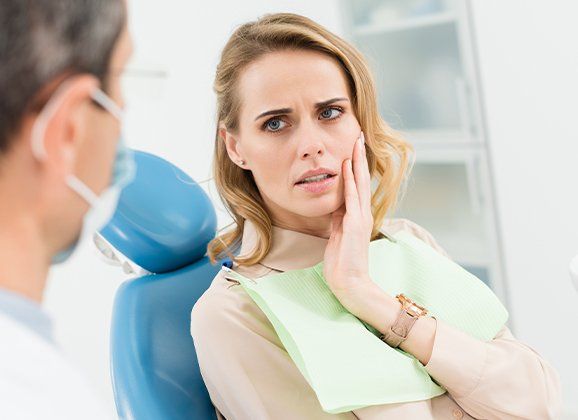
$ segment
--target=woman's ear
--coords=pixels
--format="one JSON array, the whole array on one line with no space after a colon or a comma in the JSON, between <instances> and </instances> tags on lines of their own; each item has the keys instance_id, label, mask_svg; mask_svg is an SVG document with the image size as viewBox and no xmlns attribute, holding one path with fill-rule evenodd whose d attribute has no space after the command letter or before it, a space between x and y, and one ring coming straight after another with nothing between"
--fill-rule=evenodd
<instances>
[{"instance_id":1,"label":"woman's ear","mask_svg":"<svg viewBox=\"0 0 578 420\"><path fill-rule=\"evenodd\" d=\"M246 164L246 160L243 158L242 147L238 140L236 136L229 131L227 129L223 124L219 124L219 137L225 142L225 146L228 154L231 160L236 164L243 169L248 169L248 166Z\"/></svg>"}]
</instances>

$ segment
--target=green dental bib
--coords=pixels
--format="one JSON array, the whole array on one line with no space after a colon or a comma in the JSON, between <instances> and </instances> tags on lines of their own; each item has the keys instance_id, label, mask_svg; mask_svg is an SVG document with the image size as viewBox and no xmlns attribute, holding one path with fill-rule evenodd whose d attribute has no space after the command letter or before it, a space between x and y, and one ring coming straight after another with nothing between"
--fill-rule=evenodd
<instances>
[{"instance_id":1,"label":"green dental bib","mask_svg":"<svg viewBox=\"0 0 578 420\"><path fill-rule=\"evenodd\" d=\"M378 332L358 319L344 308L331 292L323 276L323 262L311 267L267 276L254 281L224 266L226 277L237 280L270 320L288 353L315 392L324 411L335 414L373 405L424 400L443 394L445 390L433 381L422 364L413 356L398 349L393 349L378 338ZM401 232L393 239L380 239L369 243L369 271L371 279L392 296L402 293L426 307L431 315L472 336L485 341L491 340L504 325L508 317L507 311L491 290L480 280L409 233Z\"/></svg>"}]
</instances>

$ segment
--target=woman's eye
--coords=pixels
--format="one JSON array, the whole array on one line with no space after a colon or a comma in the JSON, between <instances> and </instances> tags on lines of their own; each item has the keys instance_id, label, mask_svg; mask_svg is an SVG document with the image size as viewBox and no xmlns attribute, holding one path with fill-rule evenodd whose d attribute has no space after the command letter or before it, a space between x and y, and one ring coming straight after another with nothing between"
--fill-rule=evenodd
<instances>
[{"instance_id":1,"label":"woman's eye","mask_svg":"<svg viewBox=\"0 0 578 420\"><path fill-rule=\"evenodd\" d=\"M274 132L279 131L283 128L285 127L286 123L280 119L276 118L274 118L269 120L264 124L264 128L268 131Z\"/></svg>"},{"instance_id":2,"label":"woman's eye","mask_svg":"<svg viewBox=\"0 0 578 420\"><path fill-rule=\"evenodd\" d=\"M337 118L342 115L342 110L338 108L328 108L324 110L323 110L320 114L321 119L327 119L329 120Z\"/></svg>"}]
</instances>

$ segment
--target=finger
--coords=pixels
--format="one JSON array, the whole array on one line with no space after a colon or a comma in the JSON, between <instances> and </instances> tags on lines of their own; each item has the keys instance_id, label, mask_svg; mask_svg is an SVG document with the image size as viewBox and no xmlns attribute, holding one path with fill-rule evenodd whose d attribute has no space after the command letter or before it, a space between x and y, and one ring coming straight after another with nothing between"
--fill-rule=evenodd
<instances>
[{"instance_id":1,"label":"finger","mask_svg":"<svg viewBox=\"0 0 578 420\"><path fill-rule=\"evenodd\" d=\"M345 213L346 212L345 203L343 203L340 207L333 212L332 215L338 215L342 217Z\"/></svg>"},{"instance_id":2,"label":"finger","mask_svg":"<svg viewBox=\"0 0 578 420\"><path fill-rule=\"evenodd\" d=\"M361 132L360 139L360 148L359 157L361 167L360 171L360 182L357 183L357 186L359 194L360 205L361 209L364 214L368 211L370 211L371 203L371 182L368 165L366 153L365 140L364 134L365 133Z\"/></svg>"},{"instance_id":3,"label":"finger","mask_svg":"<svg viewBox=\"0 0 578 420\"><path fill-rule=\"evenodd\" d=\"M363 173L364 169L362 152L361 135L355 142L353 151L352 156L352 161L354 177L355 182L357 190L359 195L359 189L362 184L364 180Z\"/></svg>"},{"instance_id":4,"label":"finger","mask_svg":"<svg viewBox=\"0 0 578 420\"><path fill-rule=\"evenodd\" d=\"M359 202L357 188L356 186L352 169L352 163L350 159L346 159L343 164L342 171L344 178L344 195L345 199L346 213L349 213L355 216L359 216Z\"/></svg>"},{"instance_id":5,"label":"finger","mask_svg":"<svg viewBox=\"0 0 578 420\"><path fill-rule=\"evenodd\" d=\"M341 237L341 229L344 212L340 209L332 213L332 228L331 232L330 239L337 239Z\"/></svg>"},{"instance_id":6,"label":"finger","mask_svg":"<svg viewBox=\"0 0 578 420\"><path fill-rule=\"evenodd\" d=\"M362 149L363 161L365 168L364 174L367 176L369 181L370 181L371 176L369 170L369 165L367 155L367 149L366 145L365 136L363 132L361 132L362 144Z\"/></svg>"}]
</instances>

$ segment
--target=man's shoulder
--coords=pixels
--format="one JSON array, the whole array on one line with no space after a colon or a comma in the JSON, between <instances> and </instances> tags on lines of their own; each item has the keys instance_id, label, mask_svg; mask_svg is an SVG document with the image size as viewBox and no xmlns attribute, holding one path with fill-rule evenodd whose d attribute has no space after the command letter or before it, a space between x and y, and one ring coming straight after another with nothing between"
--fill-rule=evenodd
<instances>
[{"instance_id":1,"label":"man's shoulder","mask_svg":"<svg viewBox=\"0 0 578 420\"><path fill-rule=\"evenodd\" d=\"M53 418L47 412L61 414L60 418L69 418L74 413L78 413L81 408L89 410L88 418L106 418L102 403L93 394L89 384L75 365L68 360L58 346L40 335L25 325L0 312L0 376L0 398L3 402L0 406L0 418L10 418L4 413L13 412L27 418ZM29 405L29 401L34 401L36 405ZM39 413L38 417L32 414Z\"/></svg>"}]
</instances>

